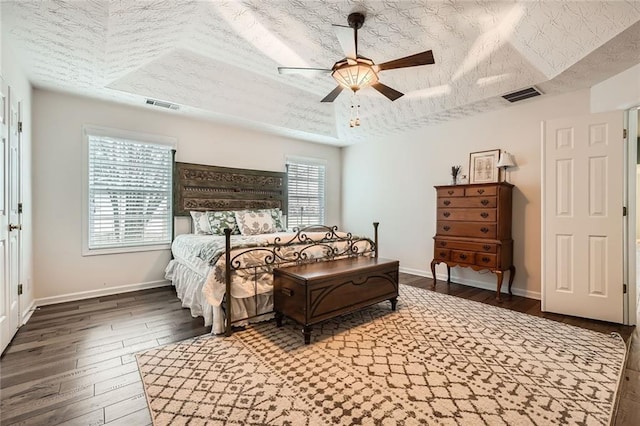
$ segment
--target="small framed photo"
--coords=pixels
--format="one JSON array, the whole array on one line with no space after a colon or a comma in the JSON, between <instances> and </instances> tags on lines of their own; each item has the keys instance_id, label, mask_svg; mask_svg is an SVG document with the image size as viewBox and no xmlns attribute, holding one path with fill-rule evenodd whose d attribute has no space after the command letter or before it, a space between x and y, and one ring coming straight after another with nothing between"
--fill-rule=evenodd
<instances>
[{"instance_id":1,"label":"small framed photo","mask_svg":"<svg viewBox=\"0 0 640 426\"><path fill-rule=\"evenodd\" d=\"M500 154L500 149L499 149L470 153L469 170L469 181L471 184L478 183L491 183L499 181L499 170L497 166Z\"/></svg>"}]
</instances>

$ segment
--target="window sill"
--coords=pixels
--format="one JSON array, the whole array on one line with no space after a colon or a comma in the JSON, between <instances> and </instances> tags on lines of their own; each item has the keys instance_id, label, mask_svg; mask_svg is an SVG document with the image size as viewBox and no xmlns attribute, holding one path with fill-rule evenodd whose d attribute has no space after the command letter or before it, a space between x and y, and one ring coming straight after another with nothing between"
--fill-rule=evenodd
<instances>
[{"instance_id":1,"label":"window sill","mask_svg":"<svg viewBox=\"0 0 640 426\"><path fill-rule=\"evenodd\" d=\"M96 249L90 249L87 247L83 247L82 256L90 256L103 255L120 254L140 252L145 252L165 250L170 250L171 245L167 243L168 244L163 244L144 246L133 246L129 247L125 246L121 247L106 248Z\"/></svg>"}]
</instances>

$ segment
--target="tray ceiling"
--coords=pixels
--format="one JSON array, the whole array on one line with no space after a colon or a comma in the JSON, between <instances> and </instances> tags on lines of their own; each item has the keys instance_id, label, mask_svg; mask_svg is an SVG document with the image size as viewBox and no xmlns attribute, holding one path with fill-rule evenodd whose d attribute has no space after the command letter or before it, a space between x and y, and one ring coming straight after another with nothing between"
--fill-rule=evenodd
<instances>
[{"instance_id":1,"label":"tray ceiling","mask_svg":"<svg viewBox=\"0 0 640 426\"><path fill-rule=\"evenodd\" d=\"M547 95L588 86L640 62L640 3L633 1L553 1L533 2L461 1L355 1L333 0L297 1L271 0L236 1L130 0L104 1L2 1L2 44L13 49L33 86L143 106L147 97L179 104L180 108L170 113L239 124L323 143L343 145L511 105L501 95L535 84ZM379 63L432 49L436 64L381 72L380 81L406 94L393 103L371 88L362 89L355 98L346 90L332 104L319 101L337 85L329 75L310 77L299 75L279 75L277 66L329 68L344 56L331 24L346 24L346 16L354 10L363 11L367 19L359 34L359 52ZM352 102L360 105L361 127L349 128Z\"/></svg>"}]
</instances>

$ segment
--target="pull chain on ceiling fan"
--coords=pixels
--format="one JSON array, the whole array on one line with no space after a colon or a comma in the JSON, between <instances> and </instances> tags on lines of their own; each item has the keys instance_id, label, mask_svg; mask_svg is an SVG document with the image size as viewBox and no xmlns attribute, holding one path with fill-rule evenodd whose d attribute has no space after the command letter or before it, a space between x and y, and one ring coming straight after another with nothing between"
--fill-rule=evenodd
<instances>
[{"instance_id":1,"label":"pull chain on ceiling fan","mask_svg":"<svg viewBox=\"0 0 640 426\"><path fill-rule=\"evenodd\" d=\"M345 88L355 92L368 86L372 87L392 101L400 98L404 94L379 82L378 73L386 70L434 64L434 58L431 50L390 61L377 65L370 59L358 54L358 30L364 25L365 17L362 13L354 12L348 16L348 26L338 25L332 25L346 57L336 62L331 69L309 68L277 67L280 74L298 73L303 74L325 74L330 73L339 85L327 95L321 102L333 102Z\"/></svg>"}]
</instances>

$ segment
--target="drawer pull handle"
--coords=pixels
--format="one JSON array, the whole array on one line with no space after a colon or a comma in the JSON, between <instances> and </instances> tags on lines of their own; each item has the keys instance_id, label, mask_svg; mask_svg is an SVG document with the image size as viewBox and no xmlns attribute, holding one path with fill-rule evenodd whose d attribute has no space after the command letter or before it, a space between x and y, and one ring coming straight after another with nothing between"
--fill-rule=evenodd
<instances>
[{"instance_id":1,"label":"drawer pull handle","mask_svg":"<svg viewBox=\"0 0 640 426\"><path fill-rule=\"evenodd\" d=\"M455 191L453 190L449 190L447 191L449 195L453 195Z\"/></svg>"},{"instance_id":2,"label":"drawer pull handle","mask_svg":"<svg viewBox=\"0 0 640 426\"><path fill-rule=\"evenodd\" d=\"M293 290L289 288L284 287L282 288L281 289L281 293L285 295L286 296L293 296Z\"/></svg>"},{"instance_id":3,"label":"drawer pull handle","mask_svg":"<svg viewBox=\"0 0 640 426\"><path fill-rule=\"evenodd\" d=\"M489 204L489 200L485 199L481 200L481 204L484 206L487 206Z\"/></svg>"},{"instance_id":4,"label":"drawer pull handle","mask_svg":"<svg viewBox=\"0 0 640 426\"><path fill-rule=\"evenodd\" d=\"M467 259L467 255L463 254L461 254L460 257L462 260L466 260Z\"/></svg>"},{"instance_id":5,"label":"drawer pull handle","mask_svg":"<svg viewBox=\"0 0 640 426\"><path fill-rule=\"evenodd\" d=\"M485 263L487 263L491 260L487 257L482 257L482 259L481 260Z\"/></svg>"},{"instance_id":6,"label":"drawer pull handle","mask_svg":"<svg viewBox=\"0 0 640 426\"><path fill-rule=\"evenodd\" d=\"M443 203L446 207L447 206L451 203L450 200L444 200Z\"/></svg>"},{"instance_id":7,"label":"drawer pull handle","mask_svg":"<svg viewBox=\"0 0 640 426\"><path fill-rule=\"evenodd\" d=\"M450 212L444 212L443 215L444 217L448 217L450 216Z\"/></svg>"},{"instance_id":8,"label":"drawer pull handle","mask_svg":"<svg viewBox=\"0 0 640 426\"><path fill-rule=\"evenodd\" d=\"M479 229L481 230L480 231L484 233L485 233L489 232L489 228L483 227Z\"/></svg>"},{"instance_id":9,"label":"drawer pull handle","mask_svg":"<svg viewBox=\"0 0 640 426\"><path fill-rule=\"evenodd\" d=\"M447 242L443 241L441 243L440 241L440 245L441 247L445 247L447 246Z\"/></svg>"},{"instance_id":10,"label":"drawer pull handle","mask_svg":"<svg viewBox=\"0 0 640 426\"><path fill-rule=\"evenodd\" d=\"M486 219L489 215L487 212L483 212L479 215L482 215L480 216Z\"/></svg>"},{"instance_id":11,"label":"drawer pull handle","mask_svg":"<svg viewBox=\"0 0 640 426\"><path fill-rule=\"evenodd\" d=\"M477 190L478 194L482 194L486 191L483 189L479 189Z\"/></svg>"},{"instance_id":12,"label":"drawer pull handle","mask_svg":"<svg viewBox=\"0 0 640 426\"><path fill-rule=\"evenodd\" d=\"M445 226L442 228L446 231L449 231L451 229L450 226Z\"/></svg>"},{"instance_id":13,"label":"drawer pull handle","mask_svg":"<svg viewBox=\"0 0 640 426\"><path fill-rule=\"evenodd\" d=\"M485 251L489 251L491 248L491 246L489 245L484 245L483 248Z\"/></svg>"},{"instance_id":14,"label":"drawer pull handle","mask_svg":"<svg viewBox=\"0 0 640 426\"><path fill-rule=\"evenodd\" d=\"M445 258L446 256L446 252L440 252L439 254L441 258Z\"/></svg>"}]
</instances>

